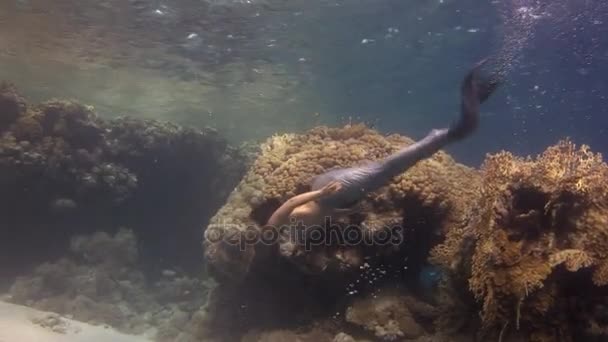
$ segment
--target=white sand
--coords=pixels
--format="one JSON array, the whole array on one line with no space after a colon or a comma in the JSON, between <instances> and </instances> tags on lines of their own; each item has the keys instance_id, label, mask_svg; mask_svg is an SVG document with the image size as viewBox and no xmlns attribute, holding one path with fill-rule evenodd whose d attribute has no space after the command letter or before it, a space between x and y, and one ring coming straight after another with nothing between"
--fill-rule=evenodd
<instances>
[{"instance_id":1,"label":"white sand","mask_svg":"<svg viewBox=\"0 0 608 342\"><path fill-rule=\"evenodd\" d=\"M152 341L142 337L126 335L102 326L95 326L65 318L58 315L0 301L0 342L96 342L147 342Z\"/></svg>"}]
</instances>

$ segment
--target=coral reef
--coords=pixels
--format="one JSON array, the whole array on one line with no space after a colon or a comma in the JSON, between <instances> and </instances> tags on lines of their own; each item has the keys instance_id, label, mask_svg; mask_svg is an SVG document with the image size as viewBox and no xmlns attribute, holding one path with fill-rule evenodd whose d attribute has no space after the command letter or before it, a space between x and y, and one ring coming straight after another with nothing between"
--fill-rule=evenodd
<instances>
[{"instance_id":1,"label":"coral reef","mask_svg":"<svg viewBox=\"0 0 608 342\"><path fill-rule=\"evenodd\" d=\"M355 342L354 338L344 333L332 334L332 333L319 328L314 328L309 331L301 332L289 330L276 330L259 332L255 331L250 332L241 339L242 342L286 342L290 341L313 342L317 341L350 342Z\"/></svg>"},{"instance_id":2,"label":"coral reef","mask_svg":"<svg viewBox=\"0 0 608 342\"><path fill-rule=\"evenodd\" d=\"M103 136L104 130L90 108L70 102L51 101L37 108L26 108L24 101L11 86L5 84L1 87L3 100L0 112L3 119L0 140L0 163L4 176L0 183L5 190L1 199L2 210L11 213L16 208L29 209L43 209L52 207L51 201L66 197L76 201L91 198L103 200L107 198L117 201L123 200L137 186L137 177L125 167L103 159ZM41 208L36 207L37 202L45 202ZM30 203L29 207L24 202Z\"/></svg>"},{"instance_id":3,"label":"coral reef","mask_svg":"<svg viewBox=\"0 0 608 342\"><path fill-rule=\"evenodd\" d=\"M200 226L206 224L213 213L222 203L243 173L245 166L237 149L231 147L212 128L201 130L181 127L170 123L151 120L140 120L122 117L109 120L98 117L93 108L70 101L51 100L36 106L29 106L11 84L3 83L0 88L0 214L3 218L2 226L7 235L0 241L1 278L10 279L22 268L36 265L42 261L58 257L67 249L66 243L71 235L126 225L136 231L144 246L140 253L157 261L147 266L154 269L179 266L185 269L198 271L201 265L195 260L202 252L200 244ZM22 263L6 263L5 260L20 260Z\"/></svg>"},{"instance_id":4,"label":"coral reef","mask_svg":"<svg viewBox=\"0 0 608 342\"><path fill-rule=\"evenodd\" d=\"M270 324L263 324L255 326L247 325L248 329L233 335L227 335L226 331L235 331L225 329L218 340L262 341L324 341L347 342L396 341L454 341L435 331L434 322L440 313L436 307L420 300L406 289L399 286L387 286L374 289L375 291L352 297L343 295L344 303L331 314L326 312L312 316L314 320L301 320L297 317L300 313L295 308L290 317L286 317L282 321L276 320ZM187 341L208 340L216 340L217 336L210 337L209 332L215 327L210 327L210 322L218 321L213 318L214 312L207 311L206 313L200 312L196 323L191 322L191 325L197 325L200 330L196 332ZM225 299L221 302L227 305L226 297L212 292L209 300ZM238 316L241 323L247 322L243 316ZM223 319L234 319L235 316L225 317ZM226 327L225 321L221 329Z\"/></svg>"},{"instance_id":5,"label":"coral reef","mask_svg":"<svg viewBox=\"0 0 608 342\"><path fill-rule=\"evenodd\" d=\"M251 140L242 143L239 147L239 149L244 157L247 168L251 167L262 151L263 141Z\"/></svg>"},{"instance_id":6,"label":"coral reef","mask_svg":"<svg viewBox=\"0 0 608 342\"><path fill-rule=\"evenodd\" d=\"M605 318L608 240L605 228L608 222L608 166L586 146L578 148L569 140L561 141L536 158L519 158L505 151L488 157L479 171L463 167L441 152L420 163L386 187L368 196L357 213L336 220L338 229L354 226L361 230L361 235L377 234L393 223L403 228L404 240L379 246L372 243L297 245L286 252L285 240L279 233L276 246L260 242L259 230L272 212L289 197L309 190L308 183L312 177L333 167L343 167L385 156L411 140L397 136L384 137L362 126L355 125L339 129L320 127L301 135L272 136L262 147L262 151L249 172L211 222L206 232L206 258L221 287L234 287L230 295L239 298L238 292L245 286L253 293L263 277L269 277L266 287L301 289L303 284L293 285L269 274L290 272L298 274L336 298L326 303L333 309L309 320L313 322L333 311L343 314L338 327L352 336L382 340L470 340L474 334L483 339L544 341L573 340L577 337L602 338L606 336L608 322ZM432 299L436 304L432 318L417 318L407 298L420 300L420 296L402 292L378 294L369 290L396 282L411 287L413 275L419 275L425 283L436 280L423 277L428 262L440 267L439 288ZM364 269L376 270L369 287L352 288L353 275ZM305 308L288 301L280 301L286 306ZM360 326L362 330L352 331L352 324ZM382 278L388 269L389 278Z\"/></svg>"},{"instance_id":7,"label":"coral reef","mask_svg":"<svg viewBox=\"0 0 608 342\"><path fill-rule=\"evenodd\" d=\"M345 321L347 307L352 295L366 297L385 283L403 282L408 284L417 283L418 273L423 269L430 247L443 240L444 229L459 229L466 225L470 212L469 207L479 195L480 179L477 171L457 163L442 151L416 165L384 188L367 196L356 213L339 218L330 225L339 235L354 227L365 240L356 241L340 239L327 243L306 244L306 240L287 251L291 236L278 234L266 241L261 241L260 230L274 210L290 197L308 190L311 178L334 167L345 167L384 157L414 141L398 135L385 136L360 124L338 128L318 127L300 135L290 134L273 136L262 145L261 152L241 182L230 195L227 202L212 219L205 232L205 258L210 272L220 282L205 312L209 329L202 334L207 338L214 336L213 331L232 331L236 337L259 327L290 327L297 322L303 326L314 323L321 317L330 317L337 312L342 314L339 325L355 325L372 317L374 309L362 309L368 304L395 308L403 304L398 293L380 303L368 298L349 312L351 323ZM415 336L409 327L400 329L382 321L377 329L395 330L394 337ZM423 324L411 317L408 321L394 321L416 327ZM393 314L409 313L408 308L401 308ZM427 319L423 326L432 329ZM374 338L373 332L362 337ZM426 331L420 328L417 333L421 335ZM232 317L240 317L238 325ZM340 329L330 332L333 337ZM386 240L387 232L391 238Z\"/></svg>"},{"instance_id":8,"label":"coral reef","mask_svg":"<svg viewBox=\"0 0 608 342\"><path fill-rule=\"evenodd\" d=\"M587 146L577 147L567 139L549 148L537 158L518 158L507 152L489 156L482 167L483 181L483 192L477 204L478 211L466 229L450 231L445 242L433 251L433 260L454 272L467 275L470 289L480 304L483 333L503 337L523 335L529 341L573 341L583 337L591 338L605 335L606 320L601 312L605 312L608 256L608 166L602 160L601 155L592 153ZM462 258L454 259L454 254L461 254Z\"/></svg>"},{"instance_id":9,"label":"coral reef","mask_svg":"<svg viewBox=\"0 0 608 342\"><path fill-rule=\"evenodd\" d=\"M31 319L32 323L36 324L44 328L50 329L52 331L59 334L65 334L68 330L68 325L65 321L61 316L57 314L52 313L41 317L35 317ZM78 330L75 331L78 332Z\"/></svg>"},{"instance_id":10,"label":"coral reef","mask_svg":"<svg viewBox=\"0 0 608 342\"><path fill-rule=\"evenodd\" d=\"M207 261L218 277L237 279L246 276L255 258L262 264L267 256L255 257L265 250L264 244L255 244L260 228L279 205L288 198L308 190L311 178L334 167L348 167L365 161L382 158L413 141L407 138L396 135L386 137L362 125L349 125L343 128L317 127L302 135L289 134L272 137L264 144L260 155L226 203L213 218L206 231L205 250ZM321 243L308 249L303 243L289 249L290 236L282 237L280 252L302 270L312 273L340 273L359 268L363 263L365 257L380 258L379 254L396 255L405 251L410 243L415 243L423 253L410 253L409 258L414 266L426 257L425 246L442 234L442 227L460 226L467 218L468 199L475 198L479 187L479 179L476 171L458 164L444 152L439 152L430 158L421 162L380 191L370 194L361 205L361 211L335 222L342 230L346 227L357 227L356 236L370 238L371 243L352 241L348 244L333 245ZM391 229L397 226L406 226L401 235ZM389 233L394 240L379 242Z\"/></svg>"},{"instance_id":11,"label":"coral reef","mask_svg":"<svg viewBox=\"0 0 608 342\"><path fill-rule=\"evenodd\" d=\"M122 228L113 237L104 232L97 232L89 236L76 236L71 241L70 255L53 262L47 262L37 267L31 274L18 277L10 290L10 301L43 310L65 315L76 320L94 324L106 324L126 333L146 334L156 336L157 340L171 340L176 337L189 320L191 315L204 305L208 291L214 284L166 270L161 280L153 281L145 276L141 271L136 238L132 231ZM58 323L53 320L40 323L48 325Z\"/></svg>"},{"instance_id":12,"label":"coral reef","mask_svg":"<svg viewBox=\"0 0 608 342\"><path fill-rule=\"evenodd\" d=\"M380 340L388 341L408 339L415 339L427 334L426 329L417 322L424 321L432 322L437 315L437 310L429 304L419 302L418 300L411 296L407 296L400 292L383 289L379 293L372 296L356 299L352 305L346 310L346 321L362 327L366 330L372 332L374 336Z\"/></svg>"},{"instance_id":13,"label":"coral reef","mask_svg":"<svg viewBox=\"0 0 608 342\"><path fill-rule=\"evenodd\" d=\"M383 188L367 195L355 212L332 217L314 237L307 231L301 237L292 231L261 230L274 210L290 197L309 190L311 178L327 170L380 159L414 141L398 135L384 136L360 124L339 128L318 127L301 134L274 135L259 147L247 143L239 152L226 144L213 130L193 130L166 123L125 118L102 120L90 108L73 102L53 100L31 108L12 86L3 83L0 87L0 204L6 238L0 244L1 260L21 260L5 266L18 268L21 276L12 284L8 300L96 324L107 324L129 333L147 334L159 341L336 341L459 341L482 340L543 342L548 341L605 340L608 332L608 165L588 148L563 140L535 158L519 158L506 151L488 156L480 171L459 164L442 151L412 167ZM203 250L207 269L218 283L190 274L189 269L198 269ZM61 321L51 316L36 323L61 331ZM246 165L250 168L237 186ZM15 258L32 253L30 260Z\"/></svg>"}]
</instances>

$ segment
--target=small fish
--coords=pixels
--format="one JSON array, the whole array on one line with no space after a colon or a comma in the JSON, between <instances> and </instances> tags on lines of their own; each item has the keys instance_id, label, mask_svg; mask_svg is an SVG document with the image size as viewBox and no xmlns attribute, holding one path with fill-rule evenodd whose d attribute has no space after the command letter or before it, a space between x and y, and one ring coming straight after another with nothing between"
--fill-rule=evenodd
<instances>
[{"instance_id":1,"label":"small fish","mask_svg":"<svg viewBox=\"0 0 608 342\"><path fill-rule=\"evenodd\" d=\"M435 266L428 265L423 267L419 274L418 281L421 286L426 289L431 289L435 287L439 282L442 276L441 269Z\"/></svg>"},{"instance_id":2,"label":"small fish","mask_svg":"<svg viewBox=\"0 0 608 342\"><path fill-rule=\"evenodd\" d=\"M53 213L61 214L64 213L70 212L74 210L78 207L77 203L72 199L68 198L57 198L50 203L50 208Z\"/></svg>"},{"instance_id":3,"label":"small fish","mask_svg":"<svg viewBox=\"0 0 608 342\"><path fill-rule=\"evenodd\" d=\"M161 272L161 273L164 277L171 278L175 277L177 274L178 273L172 270L166 269Z\"/></svg>"}]
</instances>

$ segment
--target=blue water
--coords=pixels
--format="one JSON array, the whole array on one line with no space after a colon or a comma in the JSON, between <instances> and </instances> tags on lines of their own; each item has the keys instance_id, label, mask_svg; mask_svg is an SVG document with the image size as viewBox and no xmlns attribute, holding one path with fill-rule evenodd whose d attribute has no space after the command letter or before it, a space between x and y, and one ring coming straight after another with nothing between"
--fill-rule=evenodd
<instances>
[{"instance_id":1,"label":"blue water","mask_svg":"<svg viewBox=\"0 0 608 342\"><path fill-rule=\"evenodd\" d=\"M399 133L419 139L432 128L447 125L458 113L458 89L460 80L472 64L487 56L504 60L506 67L505 83L483 108L481 126L474 136L463 142L447 148L460 162L476 166L490 153L505 149L521 155L540 153L549 145L569 136L577 143L590 144L594 151L606 152L606 64L608 58L608 6L600 0L511 0L499 1L445 0L412 1L396 0L314 0L304 1L252 0L106 1L90 2L64 0L51 3L33 0L7 1L0 5L0 25L8 32L24 32L23 51L12 52L17 58L32 54L42 58L49 52L30 49L46 39L46 49L63 51L76 47L80 59L95 60L98 54L110 60L98 62L112 68L122 66L159 70L169 77L218 88L218 95L209 95L213 104L203 95L198 103L195 90L190 96L192 104L179 99L155 105L159 95L133 88L134 100L126 106L108 96L94 96L110 88L121 94L135 86L114 84L106 75L87 75L70 90L68 80L63 86L54 86L35 70L15 71L34 79L26 81L12 75L1 77L11 79L37 100L69 96L97 106L102 114L114 115L118 112L136 116L159 116L179 123L218 126L222 133L234 140L263 139L271 132L298 131L322 124L333 125L362 120L387 133ZM233 81L223 68L235 62L242 63L250 69L241 84L246 84L267 71L258 62L278 66L270 86L279 89L291 83L291 93L266 100L263 108L255 108L234 89ZM48 18L51 24L28 25L40 21L36 14ZM32 14L34 19L17 20L14 14ZM55 43L51 38L72 38L79 40ZM321 113L320 119L308 118L307 113ZM242 113L249 113L250 122L241 120ZM68 65L78 68L78 63L68 60ZM155 83L142 78L141 85ZM53 66L44 72L50 73L58 67ZM106 84L95 87L101 78ZM54 37L43 37L47 31ZM20 35L10 34L16 41Z\"/></svg>"},{"instance_id":2,"label":"blue water","mask_svg":"<svg viewBox=\"0 0 608 342\"><path fill-rule=\"evenodd\" d=\"M306 48L282 51L275 57L283 61L305 58L313 80L312 86L324 95L324 104L337 115L361 117L363 121L376 122L379 129L385 132L406 134L418 138L423 136L430 128L443 125L457 114L458 85L467 68L478 60L487 56L510 59L505 82L483 109L480 130L467 141L448 148L459 161L474 165L481 163L486 154L505 149L521 155L541 153L546 147L565 137L570 137L577 143L589 144L598 152L606 152L607 132L607 89L606 76L608 56L608 6L600 1L436 1L326 1L318 8L298 11L295 17L283 20L288 33L282 36L283 41L292 39L295 31Z\"/></svg>"}]
</instances>

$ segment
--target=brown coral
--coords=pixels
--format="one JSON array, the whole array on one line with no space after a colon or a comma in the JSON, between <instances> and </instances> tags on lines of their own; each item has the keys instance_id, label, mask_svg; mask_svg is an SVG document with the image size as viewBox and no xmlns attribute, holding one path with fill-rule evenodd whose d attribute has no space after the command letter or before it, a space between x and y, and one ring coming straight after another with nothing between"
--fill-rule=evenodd
<instances>
[{"instance_id":1,"label":"brown coral","mask_svg":"<svg viewBox=\"0 0 608 342\"><path fill-rule=\"evenodd\" d=\"M477 197L479 186L478 172L457 163L444 152L438 152L393 180L391 184L367 196L361 205L363 209L354 215L335 220L341 232L348 226L356 226L361 236L374 237L387 233L394 234L390 229L397 226L405 228L404 239L374 249L374 244L350 246L314 246L310 249L297 244L293 246L286 242L282 246L283 256L289 258L304 270L311 272L331 272L358 268L362 262L362 256L369 253L370 248L381 254L397 253L410 243L424 244L432 239L433 232L441 235L440 227L461 227L466 220L471 199ZM254 241L260 227L283 201L310 188L309 183L313 177L335 167L350 167L368 161L383 158L414 141L398 135L383 136L359 123L341 128L317 127L301 135L291 134L273 136L262 146L260 155L225 205L212 220L213 233L219 236L230 236L236 241ZM205 242L207 262L221 277L242 278L251 267L247 264L255 260L250 247L242 249L242 255L219 250L239 248L210 238L208 231ZM235 260L246 264L239 267L234 267ZM262 263L264 258L256 258Z\"/></svg>"},{"instance_id":2,"label":"brown coral","mask_svg":"<svg viewBox=\"0 0 608 342\"><path fill-rule=\"evenodd\" d=\"M496 334L507 325L526 334L532 341L571 340L578 330L573 314L564 314L563 305L574 302L584 302L603 293L600 287L608 282L608 274L606 264L608 249L608 167L602 160L601 155L592 153L587 146L577 148L569 139L549 148L537 158L518 158L507 152L489 156L483 166L483 193L479 200L478 210L467 229L450 231L445 242L435 248L433 260L447 267L452 266L453 260L445 257L445 250L463 254L470 271L469 287L482 305L481 317L485 330ZM473 237L474 245L468 253L461 246L464 236ZM578 288L573 295L572 288Z\"/></svg>"},{"instance_id":3,"label":"brown coral","mask_svg":"<svg viewBox=\"0 0 608 342\"><path fill-rule=\"evenodd\" d=\"M198 226L206 223L212 214L224 201L242 175L245 166L240 160L240 154L212 129L187 128L161 121L126 118L103 119L94 112L93 108L73 101L51 100L38 105L27 106L24 100L11 85L0 83L0 215L3 219L4 236L0 243L0 277L12 278L26 266L14 260L40 261L61 256L71 233L85 227L102 230L119 225L128 225L138 232L141 240L146 242L142 253L160 257L171 266L179 262L183 267L198 270L200 263L196 257L202 255Z\"/></svg>"},{"instance_id":4,"label":"brown coral","mask_svg":"<svg viewBox=\"0 0 608 342\"><path fill-rule=\"evenodd\" d=\"M230 195L226 204L215 215L206 229L204 241L206 264L220 284L214 295L222 305L210 307L211 326L222 326L237 313L248 325L239 324L230 328L223 326L222 330L236 331L245 327L266 326L281 327L285 320L294 321L295 317L287 317L280 312L298 312L304 322L309 322L344 312L341 306L348 295L370 293L376 286L393 283L395 279L408 282L415 281L417 273L426 261L430 247L442 238L445 229L461 229L467 221L473 201L479 194L480 179L477 171L457 163L448 155L441 151L420 162L386 186L366 196L355 214L339 217L315 232L332 239L307 245L307 239L295 240L293 235L260 235L261 227L282 202L295 195L309 190L312 178L334 167L350 167L368 161L381 159L414 141L398 135L384 136L362 125L348 125L342 128L317 127L303 134L288 134L271 137L261 146L259 155L241 182ZM390 240L373 239L383 235L395 238ZM246 302L247 311L238 308ZM349 240L347 232L355 236ZM412 332L407 328L403 336Z\"/></svg>"},{"instance_id":5,"label":"brown coral","mask_svg":"<svg viewBox=\"0 0 608 342\"><path fill-rule=\"evenodd\" d=\"M47 262L38 266L30 273L18 277L10 289L10 301L43 310L71 316L77 320L95 324L108 324L123 332L140 334L154 325L160 330L154 341L173 341L187 322L189 314L205 302L205 290L208 286L207 282L177 274L165 275L159 280L148 278L141 271L141 260L138 260L138 242L133 230L122 228L113 235L102 232L76 236L71 240L70 255L53 262Z\"/></svg>"},{"instance_id":6,"label":"brown coral","mask_svg":"<svg viewBox=\"0 0 608 342\"><path fill-rule=\"evenodd\" d=\"M418 338L426 334L426 329L417 321L421 318L433 318L437 315L435 308L412 297L396 289L384 288L374 294L360 298L355 299L352 304L347 309L345 315L346 321L362 328L380 341L389 341Z\"/></svg>"},{"instance_id":7,"label":"brown coral","mask_svg":"<svg viewBox=\"0 0 608 342\"><path fill-rule=\"evenodd\" d=\"M27 107L24 99L18 93L14 86L5 82L0 82L0 131L7 129L17 118L25 112Z\"/></svg>"}]
</instances>

